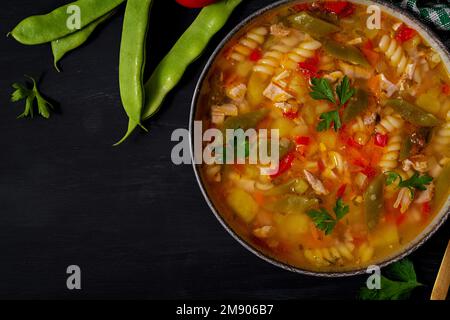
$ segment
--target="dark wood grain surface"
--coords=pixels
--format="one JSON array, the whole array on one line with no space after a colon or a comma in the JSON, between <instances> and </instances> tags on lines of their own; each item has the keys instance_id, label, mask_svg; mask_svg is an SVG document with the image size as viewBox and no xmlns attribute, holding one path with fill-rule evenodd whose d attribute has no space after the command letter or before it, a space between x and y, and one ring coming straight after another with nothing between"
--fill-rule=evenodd
<instances>
[{"instance_id":1,"label":"dark wood grain surface","mask_svg":"<svg viewBox=\"0 0 450 320\"><path fill-rule=\"evenodd\" d=\"M270 0L248 0L238 9L222 32L216 37L203 56L189 70L181 83L166 101L160 114L149 122L150 134L136 134L128 143L118 148L110 147L124 132L126 124L120 101L118 86L118 56L121 32L122 12L101 28L87 44L62 61L63 74L52 70L52 58L49 46L26 47L4 37L23 17L46 12L68 1L58 0L3 0L0 12L0 190L0 298L181 298L354 299L365 278L325 279L304 276L279 269L261 260L248 252L229 236L212 215L201 195L190 166L175 166L170 162L171 132L177 128L187 128L190 102L195 84L208 55L231 28L254 10L268 4ZM150 72L192 20L197 12L181 8L171 0L157 0L152 11L148 55ZM39 118L15 120L21 110L21 104L9 104L10 84L23 79L23 73L41 77L41 90L60 103L60 111L49 120ZM419 280L427 286L415 291L414 299L428 299L449 236L447 224L411 257L417 269ZM82 291L66 290L66 267L73 264L82 268Z\"/></svg>"}]
</instances>

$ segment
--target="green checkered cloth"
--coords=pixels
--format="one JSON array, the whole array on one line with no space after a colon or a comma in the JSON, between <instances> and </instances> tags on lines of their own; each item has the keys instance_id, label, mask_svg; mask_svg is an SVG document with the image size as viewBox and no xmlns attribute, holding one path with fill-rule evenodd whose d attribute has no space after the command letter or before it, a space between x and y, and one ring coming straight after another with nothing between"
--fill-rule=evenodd
<instances>
[{"instance_id":1,"label":"green checkered cloth","mask_svg":"<svg viewBox=\"0 0 450 320\"><path fill-rule=\"evenodd\" d=\"M427 23L432 25L439 30L450 31L450 0L433 1L409 0L389 0L394 4L414 12L415 14L419 16Z\"/></svg>"}]
</instances>

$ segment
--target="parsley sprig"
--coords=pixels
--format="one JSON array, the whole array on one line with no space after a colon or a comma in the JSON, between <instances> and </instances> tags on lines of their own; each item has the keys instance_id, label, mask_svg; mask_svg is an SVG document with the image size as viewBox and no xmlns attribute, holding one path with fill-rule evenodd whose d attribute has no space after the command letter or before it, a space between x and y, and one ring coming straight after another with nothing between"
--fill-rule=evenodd
<instances>
[{"instance_id":1,"label":"parsley sprig","mask_svg":"<svg viewBox=\"0 0 450 320\"><path fill-rule=\"evenodd\" d=\"M418 190L424 191L428 188L426 186L430 184L434 179L427 174L421 175L416 171L409 179L405 180L396 172L390 171L386 173L386 182L385 182L387 186L391 185L397 181L399 181L398 186L400 188L408 188L411 192L411 196L414 197L415 191Z\"/></svg>"},{"instance_id":2,"label":"parsley sprig","mask_svg":"<svg viewBox=\"0 0 450 320\"><path fill-rule=\"evenodd\" d=\"M53 108L52 104L45 99L43 97L39 91L35 79L31 77L25 76L32 81L33 85L32 89L27 88L27 86L19 83L15 83L11 86L15 89L11 96L11 102L17 102L25 99L25 107L24 112L17 117L19 118L29 117L33 118L34 114L34 102L37 101L38 112L41 116L47 119L50 117L50 109L54 109Z\"/></svg>"},{"instance_id":3,"label":"parsley sprig","mask_svg":"<svg viewBox=\"0 0 450 320\"><path fill-rule=\"evenodd\" d=\"M307 214L313 221L316 227L327 235L332 233L336 225L349 211L349 206L343 202L342 198L338 198L334 207L333 210L335 214L334 218L326 209L321 207L318 210L314 209L308 211Z\"/></svg>"},{"instance_id":4,"label":"parsley sprig","mask_svg":"<svg viewBox=\"0 0 450 320\"><path fill-rule=\"evenodd\" d=\"M346 75L342 80L340 84L338 84L334 93L329 81L324 78L312 78L311 81L312 85L310 95L314 100L326 100L337 106L335 110L323 113L319 116L321 120L317 127L317 131L326 131L333 125L336 132L342 127L342 124L339 113L339 109L346 104L356 92L354 88L351 88L349 79ZM336 93L338 100L334 97Z\"/></svg>"},{"instance_id":5,"label":"parsley sprig","mask_svg":"<svg viewBox=\"0 0 450 320\"><path fill-rule=\"evenodd\" d=\"M405 259L391 265L386 271L386 275L390 278L381 275L380 283L381 289L368 289L367 286L361 288L359 295L362 300L398 300L407 299L410 295L413 289L419 286L423 286L417 280L416 274L412 262L407 259Z\"/></svg>"}]
</instances>

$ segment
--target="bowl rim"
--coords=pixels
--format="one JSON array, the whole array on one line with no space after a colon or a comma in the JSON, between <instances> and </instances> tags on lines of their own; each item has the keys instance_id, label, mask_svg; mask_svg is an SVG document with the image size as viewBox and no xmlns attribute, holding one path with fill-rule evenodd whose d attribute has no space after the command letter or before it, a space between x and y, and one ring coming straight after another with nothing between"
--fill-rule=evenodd
<instances>
[{"instance_id":1,"label":"bowl rim","mask_svg":"<svg viewBox=\"0 0 450 320\"><path fill-rule=\"evenodd\" d=\"M207 190L201 176L199 169L200 165L196 164L194 160L194 141L193 136L199 96L204 82L208 75L211 67L222 50L234 36L258 17L267 12L291 3L302 3L313 2L313 0L279 0L260 9L251 14L239 23L222 39L208 59L202 70L196 85L191 104L189 123L189 141L192 165L196 179L202 194L210 209L219 222L232 237L246 249L264 261L285 270L305 275L327 278L345 277L359 275L367 273L367 268L359 268L359 269L328 272L318 271L313 271L294 266L276 259L249 243L234 230L221 215L208 194ZM435 216L432 222L418 235L407 245L399 251L381 260L377 265L381 268L385 267L402 259L409 255L423 245L445 222L450 214L450 196L439 213ZM433 43L433 48L436 49L435 44L443 55L447 58L447 69L450 65L450 56L449 51L439 38L430 27L426 25L411 13L402 8L397 7L390 3L379 0L350 0L351 2L366 5L380 5L384 11L388 10L388 14L398 13L401 14L395 17L401 21L415 24L422 30L418 30L424 38L428 36Z\"/></svg>"}]
</instances>

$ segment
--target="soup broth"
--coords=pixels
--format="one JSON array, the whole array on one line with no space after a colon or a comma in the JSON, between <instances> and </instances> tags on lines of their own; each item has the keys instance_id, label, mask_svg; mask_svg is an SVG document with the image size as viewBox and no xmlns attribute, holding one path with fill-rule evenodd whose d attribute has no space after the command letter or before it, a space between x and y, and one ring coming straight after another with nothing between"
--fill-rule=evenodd
<instances>
[{"instance_id":1,"label":"soup broth","mask_svg":"<svg viewBox=\"0 0 450 320\"><path fill-rule=\"evenodd\" d=\"M450 82L447 68L442 58L415 29L382 11L380 28L369 29L367 7L346 1L332 2L293 3L264 14L242 30L219 54L204 82L199 103L200 117L205 127L223 130L236 123L256 129L278 129L280 137L280 163L273 175L262 175L258 164L215 164L202 166L201 174L209 195L228 225L250 245L281 262L306 270L327 272L359 269L383 260L395 254L414 240L432 220L448 199L450 171Z\"/></svg>"}]
</instances>

